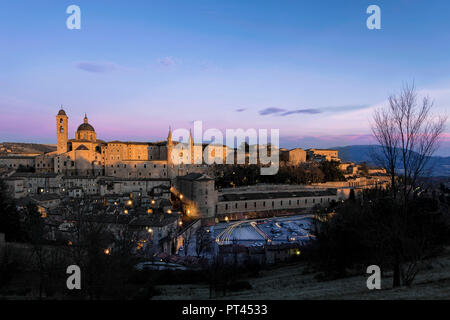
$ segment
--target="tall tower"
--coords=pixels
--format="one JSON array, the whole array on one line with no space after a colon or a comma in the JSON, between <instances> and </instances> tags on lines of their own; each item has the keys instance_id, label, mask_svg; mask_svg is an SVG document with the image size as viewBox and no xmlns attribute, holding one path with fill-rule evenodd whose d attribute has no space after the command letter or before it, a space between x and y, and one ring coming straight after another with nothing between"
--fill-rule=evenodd
<instances>
[{"instance_id":1,"label":"tall tower","mask_svg":"<svg viewBox=\"0 0 450 320\"><path fill-rule=\"evenodd\" d=\"M168 164L172 164L172 155L173 145L171 129L169 126L169 131L167 139L167 158Z\"/></svg>"},{"instance_id":2,"label":"tall tower","mask_svg":"<svg viewBox=\"0 0 450 320\"><path fill-rule=\"evenodd\" d=\"M58 113L56 117L57 142L57 153L60 154L67 152L68 134L68 118L64 110L61 108Z\"/></svg>"},{"instance_id":3,"label":"tall tower","mask_svg":"<svg viewBox=\"0 0 450 320\"><path fill-rule=\"evenodd\" d=\"M194 156L194 143L192 135L192 131L190 130L189 142L190 158L190 164L194 164L195 161Z\"/></svg>"}]
</instances>

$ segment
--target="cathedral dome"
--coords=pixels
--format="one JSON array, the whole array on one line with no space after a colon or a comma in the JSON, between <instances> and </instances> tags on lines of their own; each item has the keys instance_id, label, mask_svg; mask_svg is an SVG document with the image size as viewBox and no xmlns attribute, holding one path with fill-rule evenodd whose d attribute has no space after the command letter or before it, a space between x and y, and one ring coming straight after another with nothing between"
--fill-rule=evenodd
<instances>
[{"instance_id":1,"label":"cathedral dome","mask_svg":"<svg viewBox=\"0 0 450 320\"><path fill-rule=\"evenodd\" d=\"M94 128L88 123L84 123L82 124L78 127L77 131L91 131L95 132Z\"/></svg>"},{"instance_id":2,"label":"cathedral dome","mask_svg":"<svg viewBox=\"0 0 450 320\"><path fill-rule=\"evenodd\" d=\"M84 122L78 127L77 132L80 131L90 131L95 132L94 128L88 123L88 119L86 114L85 113Z\"/></svg>"},{"instance_id":3,"label":"cathedral dome","mask_svg":"<svg viewBox=\"0 0 450 320\"><path fill-rule=\"evenodd\" d=\"M96 140L96 134L94 129L93 126L88 123L88 119L86 115L85 115L84 119L84 123L80 124L76 132L76 138L79 139L94 141Z\"/></svg>"}]
</instances>

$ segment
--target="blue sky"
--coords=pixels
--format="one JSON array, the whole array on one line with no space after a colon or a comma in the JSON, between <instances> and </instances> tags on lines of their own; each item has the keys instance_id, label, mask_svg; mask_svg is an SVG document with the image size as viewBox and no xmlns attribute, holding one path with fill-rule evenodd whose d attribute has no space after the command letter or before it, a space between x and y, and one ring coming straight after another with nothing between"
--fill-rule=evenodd
<instances>
[{"instance_id":1,"label":"blue sky","mask_svg":"<svg viewBox=\"0 0 450 320\"><path fill-rule=\"evenodd\" d=\"M202 120L205 128L280 128L281 146L320 147L370 143L370 122L373 108L384 103L388 95L397 92L405 81L414 81L419 92L435 99L436 112L448 112L450 99L450 1L425 1L403 0L379 1L233 1L229 0L213 1L31 1L1 1L0 22L0 141L21 141L55 143L54 117L62 103L69 116L71 138L86 112L100 139L152 141L166 138L169 124L174 128L189 128L194 120ZM81 7L81 30L67 30L65 9L73 3ZM366 25L366 9L371 3L381 7L381 30L367 30ZM450 135L448 126L439 155L450 155Z\"/></svg>"}]
</instances>

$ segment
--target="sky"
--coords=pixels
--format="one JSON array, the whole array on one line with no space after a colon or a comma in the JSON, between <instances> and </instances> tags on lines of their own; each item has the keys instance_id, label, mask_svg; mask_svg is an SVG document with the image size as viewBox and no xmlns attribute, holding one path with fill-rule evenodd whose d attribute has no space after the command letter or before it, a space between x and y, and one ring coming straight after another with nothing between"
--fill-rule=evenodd
<instances>
[{"instance_id":1,"label":"sky","mask_svg":"<svg viewBox=\"0 0 450 320\"><path fill-rule=\"evenodd\" d=\"M100 140L155 141L167 138L168 127L191 129L193 121L202 120L204 128L233 129L279 129L281 147L322 148L357 144L372 144L371 121L374 108L384 105L389 95L398 93L404 83L414 82L420 95L429 95L434 101L434 113L449 113L450 96L450 0L416 1L412 0L278 1L236 0L174 1L44 0L40 1L0 0L0 141L19 142L56 143L55 116L62 105L69 117L69 139L73 137L86 112ZM81 8L81 30L70 30L66 27L67 7L74 4ZM366 25L368 5L377 4L381 10L381 30L369 30ZM448 123L438 155L450 156L450 127Z\"/></svg>"}]
</instances>

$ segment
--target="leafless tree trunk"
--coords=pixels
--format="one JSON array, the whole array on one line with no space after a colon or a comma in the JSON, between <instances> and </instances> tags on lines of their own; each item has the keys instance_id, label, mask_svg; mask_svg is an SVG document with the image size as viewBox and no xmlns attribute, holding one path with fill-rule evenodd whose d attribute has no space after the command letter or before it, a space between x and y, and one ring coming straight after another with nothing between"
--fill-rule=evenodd
<instances>
[{"instance_id":1,"label":"leafless tree trunk","mask_svg":"<svg viewBox=\"0 0 450 320\"><path fill-rule=\"evenodd\" d=\"M392 214L397 216L393 218L392 232L392 243L394 255L394 272L393 287L400 286L400 279L402 271L402 241L408 221L408 202L419 182L418 178L428 176L430 158L438 148L440 138L444 130L447 116L434 116L431 112L433 104L429 97L418 99L414 84L410 85L406 84L398 95L393 95L388 98L389 103L387 107L376 110L373 117L374 121L372 128L373 135L381 147L381 151L375 157L379 164L386 169L391 178L391 185L392 197L399 203L401 210L393 210ZM415 271L408 267L407 274L414 274ZM417 263L413 261L413 269Z\"/></svg>"}]
</instances>

